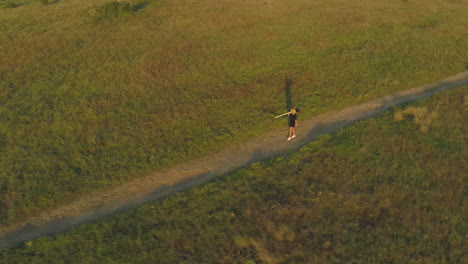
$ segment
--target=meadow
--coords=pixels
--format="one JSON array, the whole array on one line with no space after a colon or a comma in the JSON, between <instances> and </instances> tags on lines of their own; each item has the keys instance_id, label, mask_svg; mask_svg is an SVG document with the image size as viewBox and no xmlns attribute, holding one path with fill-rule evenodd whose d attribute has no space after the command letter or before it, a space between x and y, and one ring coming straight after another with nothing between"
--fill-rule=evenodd
<instances>
[{"instance_id":1,"label":"meadow","mask_svg":"<svg viewBox=\"0 0 468 264\"><path fill-rule=\"evenodd\" d=\"M294 0L209 0L199 1L177 0L111 2L106 0L89 0L31 1L1 0L0 6L0 163L0 224L2 228L95 191L102 191L150 172L208 154L284 125L271 117L286 111L287 103L302 107L301 118L305 118L418 85L435 81L468 68L468 6L466 0L425 1L347 0L316 1ZM290 102L285 97L290 90Z\"/></svg>"},{"instance_id":2,"label":"meadow","mask_svg":"<svg viewBox=\"0 0 468 264\"><path fill-rule=\"evenodd\" d=\"M21 247L0 250L0 262L7 264L22 263L288 263L467 263L467 224L464 212L468 201L466 191L468 160L467 133L468 85L388 111L377 117L360 122L330 135L323 136L294 152L232 172L224 178L136 209L76 228L70 232L25 242Z\"/></svg>"}]
</instances>

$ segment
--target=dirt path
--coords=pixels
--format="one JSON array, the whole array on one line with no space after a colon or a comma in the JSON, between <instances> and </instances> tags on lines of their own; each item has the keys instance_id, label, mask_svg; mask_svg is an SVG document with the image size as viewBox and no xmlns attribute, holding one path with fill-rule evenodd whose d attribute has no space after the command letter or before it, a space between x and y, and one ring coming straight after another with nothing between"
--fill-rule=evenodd
<instances>
[{"instance_id":1,"label":"dirt path","mask_svg":"<svg viewBox=\"0 0 468 264\"><path fill-rule=\"evenodd\" d=\"M437 83L417 87L380 98L370 102L346 108L342 110L321 115L311 120L302 120L298 129L298 137L290 141L286 141L287 128L270 132L236 147L200 159L185 163L169 170L154 173L143 178L137 179L105 193L99 193L85 197L71 204L51 211L38 217L32 218L23 223L0 230L0 248L10 247L38 237L54 234L68 230L77 225L102 218L118 211L137 207L146 203L192 187L222 175L227 172L246 165L252 162L263 160L282 153L296 149L321 135L334 132L341 128L384 111L396 105L418 99L440 91L468 84L468 71L449 77Z\"/></svg>"}]
</instances>

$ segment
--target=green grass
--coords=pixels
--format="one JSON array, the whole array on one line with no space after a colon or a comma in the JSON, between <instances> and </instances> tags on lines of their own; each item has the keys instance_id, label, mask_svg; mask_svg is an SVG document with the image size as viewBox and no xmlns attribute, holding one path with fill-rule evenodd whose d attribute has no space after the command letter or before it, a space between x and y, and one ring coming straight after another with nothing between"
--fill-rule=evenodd
<instances>
[{"instance_id":1,"label":"green grass","mask_svg":"<svg viewBox=\"0 0 468 264\"><path fill-rule=\"evenodd\" d=\"M466 263L467 225L463 209L467 202L466 190L468 151L466 139L466 114L468 99L465 86L385 113L381 116L357 123L334 134L324 136L293 153L277 157L262 163L255 163L247 168L235 171L225 178L131 211L112 216L98 222L81 226L70 232L27 242L20 248L0 250L0 262L7 263Z\"/></svg>"},{"instance_id":2,"label":"green grass","mask_svg":"<svg viewBox=\"0 0 468 264\"><path fill-rule=\"evenodd\" d=\"M149 172L210 153L285 124L271 118L285 111L285 82L290 79L293 104L302 108L301 118L309 117L410 87L437 80L465 69L468 58L467 46L468 8L464 1L361 1L357 0L311 1L294 0L252 1L147 1L131 2L134 11L104 15L98 11L108 6L111 1L95 0L65 0L42 6L38 1L26 1L20 7L0 9L0 161L0 226L5 226L52 207L69 202L91 191L109 188Z\"/></svg>"}]
</instances>

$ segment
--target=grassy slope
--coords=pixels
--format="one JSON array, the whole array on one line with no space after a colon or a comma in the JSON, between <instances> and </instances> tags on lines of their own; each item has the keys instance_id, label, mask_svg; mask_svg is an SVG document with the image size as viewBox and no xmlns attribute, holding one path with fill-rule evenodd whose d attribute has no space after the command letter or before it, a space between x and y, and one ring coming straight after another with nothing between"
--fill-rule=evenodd
<instances>
[{"instance_id":1,"label":"grassy slope","mask_svg":"<svg viewBox=\"0 0 468 264\"><path fill-rule=\"evenodd\" d=\"M284 124L275 123L270 117L285 111L285 85L290 81L293 103L306 109L301 117L307 117L419 84L430 82L465 69L468 58L467 45L468 9L465 1L351 1L282 1L155 1L130 16L94 23L96 12L93 8L109 1L100 0L65 0L46 6L30 1L16 8L0 8L0 78L0 226L11 223L49 207L65 203L84 193L112 186L147 172L220 149L227 145Z\"/></svg>"},{"instance_id":2,"label":"grassy slope","mask_svg":"<svg viewBox=\"0 0 468 264\"><path fill-rule=\"evenodd\" d=\"M99 222L82 226L71 232L52 238L42 238L26 243L25 247L0 251L0 260L4 263L414 263L466 263L466 223L463 212L468 202L466 192L468 156L466 116L468 108L468 97L465 86L386 113L380 116L341 130L337 134L324 136L294 153L277 157L267 162L254 164L249 167L230 174L227 178L109 218Z\"/></svg>"}]
</instances>

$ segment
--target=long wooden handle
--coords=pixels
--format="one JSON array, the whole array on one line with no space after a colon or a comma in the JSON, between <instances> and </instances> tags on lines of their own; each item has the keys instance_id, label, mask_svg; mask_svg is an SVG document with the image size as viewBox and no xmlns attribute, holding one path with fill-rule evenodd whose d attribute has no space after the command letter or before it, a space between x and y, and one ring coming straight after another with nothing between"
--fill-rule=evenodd
<instances>
[{"instance_id":1,"label":"long wooden handle","mask_svg":"<svg viewBox=\"0 0 468 264\"><path fill-rule=\"evenodd\" d=\"M287 113L282 114L275 117L276 118L289 114L291 112L287 112Z\"/></svg>"}]
</instances>

